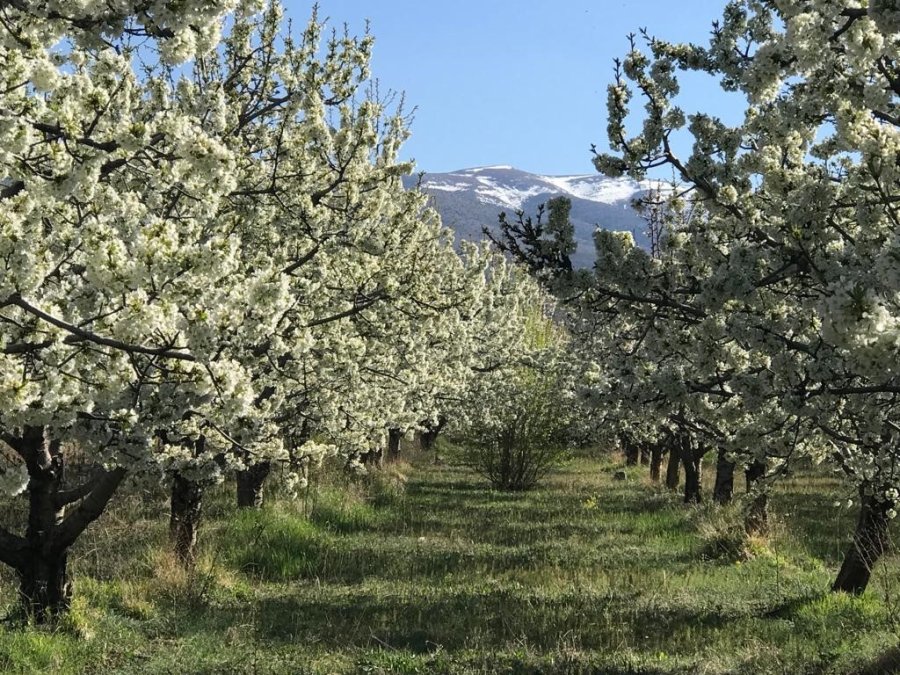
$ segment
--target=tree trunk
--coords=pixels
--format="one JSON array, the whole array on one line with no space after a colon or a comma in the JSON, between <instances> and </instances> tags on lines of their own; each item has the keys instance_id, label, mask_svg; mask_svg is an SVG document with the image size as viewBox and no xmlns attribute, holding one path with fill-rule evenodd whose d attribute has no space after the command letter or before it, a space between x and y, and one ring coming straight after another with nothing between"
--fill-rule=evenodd
<instances>
[{"instance_id":1,"label":"tree trunk","mask_svg":"<svg viewBox=\"0 0 900 675\"><path fill-rule=\"evenodd\" d=\"M675 443L671 442L669 451L666 472L666 487L672 490L676 490L680 482L680 472L681 458L680 451Z\"/></svg>"},{"instance_id":2,"label":"tree trunk","mask_svg":"<svg viewBox=\"0 0 900 675\"><path fill-rule=\"evenodd\" d=\"M198 532L201 519L204 487L201 482L185 478L181 473L176 473L173 480L171 496L170 531L170 537L176 555L180 562L186 567L192 566L196 560Z\"/></svg>"},{"instance_id":3,"label":"tree trunk","mask_svg":"<svg viewBox=\"0 0 900 675\"><path fill-rule=\"evenodd\" d=\"M43 551L33 552L32 561L17 571L19 582L19 595L28 617L40 624L51 622L68 611L72 596L72 585L69 581L67 571L68 550L57 551L52 547L45 547Z\"/></svg>"},{"instance_id":4,"label":"tree trunk","mask_svg":"<svg viewBox=\"0 0 900 675\"><path fill-rule=\"evenodd\" d=\"M640 450L638 446L627 434L621 434L620 439L622 450L625 456L626 464L628 466L638 465Z\"/></svg>"},{"instance_id":5,"label":"tree trunk","mask_svg":"<svg viewBox=\"0 0 900 675\"><path fill-rule=\"evenodd\" d=\"M762 489L757 489L757 484L766 475L767 467L764 462L754 461L745 469L746 488L748 493L756 492L747 508L745 516L745 529L748 534L762 536L768 534L768 494Z\"/></svg>"},{"instance_id":6,"label":"tree trunk","mask_svg":"<svg viewBox=\"0 0 900 675\"><path fill-rule=\"evenodd\" d=\"M734 474L735 464L727 459L725 451L720 448L718 452L715 483L713 493L713 499L718 503L723 505L731 502L733 496L734 486Z\"/></svg>"},{"instance_id":7,"label":"tree trunk","mask_svg":"<svg viewBox=\"0 0 900 675\"><path fill-rule=\"evenodd\" d=\"M397 428L391 428L388 432L388 442L386 455L389 462L393 462L398 460L400 456L400 444L403 434L401 430Z\"/></svg>"},{"instance_id":8,"label":"tree trunk","mask_svg":"<svg viewBox=\"0 0 900 675\"><path fill-rule=\"evenodd\" d=\"M56 495L60 490L64 477L64 461L58 443L48 440L42 427L27 427L23 430L22 447L31 459L27 460L29 476L28 495L29 504L28 521L25 536L27 547L24 564L17 571L19 579L19 593L27 615L39 623L46 623L68 610L71 598L71 588L67 576L67 559L68 547L60 547L53 535L65 516L65 507L57 505Z\"/></svg>"},{"instance_id":9,"label":"tree trunk","mask_svg":"<svg viewBox=\"0 0 900 675\"><path fill-rule=\"evenodd\" d=\"M661 467L663 456L663 449L661 443L655 443L651 446L650 469L650 476L652 481L656 483L660 482L661 471Z\"/></svg>"},{"instance_id":10,"label":"tree trunk","mask_svg":"<svg viewBox=\"0 0 900 675\"><path fill-rule=\"evenodd\" d=\"M351 460L355 456L363 466L368 467L373 466L377 468L381 468L383 461L383 449L379 447L355 455L351 455ZM349 469L353 462L348 460L347 467Z\"/></svg>"},{"instance_id":11,"label":"tree trunk","mask_svg":"<svg viewBox=\"0 0 900 675\"><path fill-rule=\"evenodd\" d=\"M99 471L83 484L71 489L64 489L65 460L58 440L49 438L43 427L25 427L20 436L7 435L4 439L25 463L29 478L27 491L29 506L25 536L17 536L0 527L0 561L15 569L19 582L19 597L26 614L38 623L46 623L54 620L69 609L73 588L68 578L67 567L69 549L88 526L102 514L125 475L125 470ZM71 511L66 515L67 506L77 503Z\"/></svg>"},{"instance_id":12,"label":"tree trunk","mask_svg":"<svg viewBox=\"0 0 900 675\"><path fill-rule=\"evenodd\" d=\"M425 430L421 432L419 437L421 450L427 452L433 449L438 436L446 424L447 420L444 416L439 416L436 424L433 425L428 423L423 424Z\"/></svg>"},{"instance_id":13,"label":"tree trunk","mask_svg":"<svg viewBox=\"0 0 900 675\"><path fill-rule=\"evenodd\" d=\"M652 450L650 446L646 444L641 444L639 447L639 461L641 465L646 466L650 465Z\"/></svg>"},{"instance_id":14,"label":"tree trunk","mask_svg":"<svg viewBox=\"0 0 900 675\"><path fill-rule=\"evenodd\" d=\"M271 461L265 461L253 465L242 471L237 472L236 476L237 502L239 508L262 508L264 501L264 484L271 471Z\"/></svg>"},{"instance_id":15,"label":"tree trunk","mask_svg":"<svg viewBox=\"0 0 900 675\"><path fill-rule=\"evenodd\" d=\"M842 591L858 595L865 591L876 563L885 552L889 544L888 531L889 520L887 513L894 505L890 502L879 502L871 496L865 496L861 488L861 502L859 516L852 543L845 556L840 570L832 587L832 591Z\"/></svg>"},{"instance_id":16,"label":"tree trunk","mask_svg":"<svg viewBox=\"0 0 900 675\"><path fill-rule=\"evenodd\" d=\"M702 502L701 483L701 475L703 451L700 447L696 447L689 435L683 433L677 443L681 444L681 456L685 471L684 503L698 503Z\"/></svg>"},{"instance_id":17,"label":"tree trunk","mask_svg":"<svg viewBox=\"0 0 900 675\"><path fill-rule=\"evenodd\" d=\"M701 464L699 460L692 457L685 459L684 466L685 470L684 503L701 503L702 499L701 482Z\"/></svg>"}]
</instances>

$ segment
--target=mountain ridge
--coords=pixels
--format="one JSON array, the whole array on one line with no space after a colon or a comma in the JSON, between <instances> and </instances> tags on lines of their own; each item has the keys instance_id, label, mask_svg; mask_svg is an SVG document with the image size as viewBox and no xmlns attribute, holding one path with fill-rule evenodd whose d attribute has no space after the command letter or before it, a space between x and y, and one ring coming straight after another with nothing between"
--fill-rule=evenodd
<instances>
[{"instance_id":1,"label":"mountain ridge","mask_svg":"<svg viewBox=\"0 0 900 675\"><path fill-rule=\"evenodd\" d=\"M535 174L517 169L510 165L499 164L457 170L441 173L424 173L406 178L407 187L418 185L430 196L445 225L454 230L460 239L476 241L483 238L482 226L496 232L499 213L504 211L511 218L520 210L533 217L539 205L554 197L565 196L572 201L571 217L578 246L572 263L578 267L592 267L594 259L593 233L597 227L612 230L627 230L633 233L638 244L646 246L645 223L632 206L632 201L657 185L646 180L640 184L630 179L609 179L598 174L552 175Z\"/></svg>"}]
</instances>

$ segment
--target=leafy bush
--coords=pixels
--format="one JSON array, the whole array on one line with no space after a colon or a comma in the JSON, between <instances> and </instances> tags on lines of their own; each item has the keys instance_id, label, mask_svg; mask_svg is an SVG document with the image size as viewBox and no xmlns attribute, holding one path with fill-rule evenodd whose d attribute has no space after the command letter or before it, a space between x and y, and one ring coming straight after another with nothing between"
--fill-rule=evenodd
<instances>
[{"instance_id":1,"label":"leafy bush","mask_svg":"<svg viewBox=\"0 0 900 675\"><path fill-rule=\"evenodd\" d=\"M475 427L466 440L465 462L478 473L489 480L495 489L507 491L522 491L531 489L557 465L565 453L566 416L561 409L555 379L531 369L522 369L514 375L515 381L507 407L494 419Z\"/></svg>"}]
</instances>

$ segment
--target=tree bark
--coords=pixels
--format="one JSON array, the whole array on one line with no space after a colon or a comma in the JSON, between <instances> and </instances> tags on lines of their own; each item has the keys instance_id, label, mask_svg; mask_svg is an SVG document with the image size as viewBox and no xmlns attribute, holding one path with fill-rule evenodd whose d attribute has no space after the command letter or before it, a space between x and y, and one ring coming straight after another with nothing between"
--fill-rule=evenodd
<instances>
[{"instance_id":1,"label":"tree bark","mask_svg":"<svg viewBox=\"0 0 900 675\"><path fill-rule=\"evenodd\" d=\"M264 501L264 484L271 472L271 461L265 461L253 465L242 471L237 472L236 477L237 502L239 508L262 508Z\"/></svg>"},{"instance_id":2,"label":"tree bark","mask_svg":"<svg viewBox=\"0 0 900 675\"><path fill-rule=\"evenodd\" d=\"M627 466L634 466L638 464L639 460L640 450L638 445L625 433L620 434L620 441L623 453L624 453Z\"/></svg>"},{"instance_id":3,"label":"tree bark","mask_svg":"<svg viewBox=\"0 0 900 675\"><path fill-rule=\"evenodd\" d=\"M857 595L861 594L865 591L876 563L885 552L889 544L888 532L889 520L887 513L894 505L890 502L879 502L874 497L864 495L862 488L860 492L861 500L860 511L852 543L845 556L839 572L832 586L832 591L842 591Z\"/></svg>"},{"instance_id":4,"label":"tree bark","mask_svg":"<svg viewBox=\"0 0 900 675\"><path fill-rule=\"evenodd\" d=\"M40 624L48 623L58 618L69 610L73 591L67 572L68 550L58 551L51 546L32 556L31 562L17 571L19 580L19 595L28 617Z\"/></svg>"},{"instance_id":5,"label":"tree bark","mask_svg":"<svg viewBox=\"0 0 900 675\"><path fill-rule=\"evenodd\" d=\"M639 447L639 463L644 466L649 466L651 459L652 447L646 444L641 444Z\"/></svg>"},{"instance_id":6,"label":"tree bark","mask_svg":"<svg viewBox=\"0 0 900 675\"><path fill-rule=\"evenodd\" d=\"M680 482L680 474L681 456L680 451L675 442L671 442L668 457L666 472L666 487L672 490L677 490Z\"/></svg>"},{"instance_id":7,"label":"tree bark","mask_svg":"<svg viewBox=\"0 0 900 675\"><path fill-rule=\"evenodd\" d=\"M657 483L660 481L661 473L661 467L663 456L663 449L661 443L656 442L651 446L650 469L650 477L653 482Z\"/></svg>"},{"instance_id":8,"label":"tree bark","mask_svg":"<svg viewBox=\"0 0 900 675\"><path fill-rule=\"evenodd\" d=\"M446 424L447 420L444 416L439 416L436 424L433 425L428 423L423 424L425 430L420 433L419 437L421 450L426 452L433 450L438 436Z\"/></svg>"},{"instance_id":9,"label":"tree bark","mask_svg":"<svg viewBox=\"0 0 900 675\"><path fill-rule=\"evenodd\" d=\"M84 484L72 489L64 489L65 473L65 459L58 440L50 438L43 427L25 427L20 436L4 434L3 439L25 462L29 477L27 492L29 507L25 534L21 537L0 529L0 560L15 569L19 582L19 597L26 614L39 624L51 622L67 611L73 595L67 569L69 549L88 526L102 514L125 475L125 470L100 471ZM66 508L77 502L81 502L67 516Z\"/></svg>"},{"instance_id":10,"label":"tree bark","mask_svg":"<svg viewBox=\"0 0 900 675\"><path fill-rule=\"evenodd\" d=\"M386 456L389 462L393 462L399 460L400 456L400 445L403 433L399 428L391 428L388 432L388 440Z\"/></svg>"},{"instance_id":11,"label":"tree bark","mask_svg":"<svg viewBox=\"0 0 900 675\"><path fill-rule=\"evenodd\" d=\"M383 449L380 447L376 447L362 453L357 453L355 456L363 466L367 467L372 466L377 468L381 468L383 463ZM348 461L347 468L349 469L351 465L351 461ZM350 460L354 457L352 454Z\"/></svg>"},{"instance_id":12,"label":"tree bark","mask_svg":"<svg viewBox=\"0 0 900 675\"><path fill-rule=\"evenodd\" d=\"M23 431L21 449L25 455L29 476L28 494L29 508L25 538L28 548L24 565L17 570L20 584L19 593L27 614L39 623L45 623L67 611L70 605L72 590L67 577L67 547L62 548L54 540L54 534L64 517L64 506L57 505L55 496L60 490L64 477L64 461L58 443L47 439L44 427L26 427Z\"/></svg>"},{"instance_id":13,"label":"tree bark","mask_svg":"<svg viewBox=\"0 0 900 675\"><path fill-rule=\"evenodd\" d=\"M689 434L682 434L676 442L680 444L681 456L685 472L684 503L700 503L702 499L701 482L702 458L705 453L702 448L695 445Z\"/></svg>"},{"instance_id":14,"label":"tree bark","mask_svg":"<svg viewBox=\"0 0 900 675\"><path fill-rule=\"evenodd\" d=\"M756 489L757 484L765 476L767 469L765 462L754 461L745 469L746 488L748 493L755 493L747 508L745 516L745 530L749 535L763 536L768 534L768 493L761 489Z\"/></svg>"},{"instance_id":15,"label":"tree bark","mask_svg":"<svg viewBox=\"0 0 900 675\"><path fill-rule=\"evenodd\" d=\"M196 560L198 535L202 512L202 499L205 488L201 482L185 478L181 473L176 473L173 479L171 497L170 529L170 537L176 557L186 567L192 566Z\"/></svg>"},{"instance_id":16,"label":"tree bark","mask_svg":"<svg viewBox=\"0 0 900 675\"><path fill-rule=\"evenodd\" d=\"M720 448L718 452L716 471L716 475L713 492L713 499L718 503L723 505L731 502L733 496L734 486L734 474L735 464L727 459L725 451Z\"/></svg>"}]
</instances>

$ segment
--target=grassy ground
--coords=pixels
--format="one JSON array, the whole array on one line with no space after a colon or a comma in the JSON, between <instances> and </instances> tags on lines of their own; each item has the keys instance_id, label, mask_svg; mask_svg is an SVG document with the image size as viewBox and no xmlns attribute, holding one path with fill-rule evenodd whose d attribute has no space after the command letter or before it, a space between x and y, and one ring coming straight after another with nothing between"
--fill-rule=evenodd
<instances>
[{"instance_id":1,"label":"grassy ground","mask_svg":"<svg viewBox=\"0 0 900 675\"><path fill-rule=\"evenodd\" d=\"M744 542L734 535L740 519L736 509L688 508L644 480L643 470L629 469L629 480L613 481L614 460L574 459L540 489L528 494L497 494L465 469L432 465L423 458L402 469L410 477L403 491L385 479L367 488L328 485L299 503L276 499L261 513L236 513L224 488L209 498L202 559L195 574L185 575L165 552L165 502L161 495L127 494L88 534L74 557L77 599L71 618L57 630L0 626L0 672L108 673L557 672L648 673L814 673L889 672L900 632L900 563L889 558L863 598L826 594L852 526L853 512L832 506L847 491L825 476L803 476L782 487L774 503L775 533L768 541ZM0 607L15 607L13 579L0 571Z\"/></svg>"}]
</instances>

